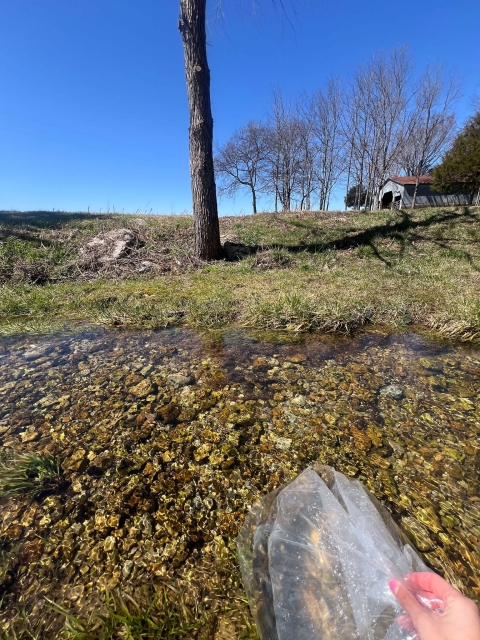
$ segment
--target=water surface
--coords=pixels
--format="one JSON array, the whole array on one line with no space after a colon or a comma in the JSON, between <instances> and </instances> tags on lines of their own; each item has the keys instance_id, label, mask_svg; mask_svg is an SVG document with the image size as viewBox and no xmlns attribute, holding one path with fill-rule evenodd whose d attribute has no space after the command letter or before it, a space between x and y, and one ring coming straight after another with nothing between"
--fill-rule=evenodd
<instances>
[{"instance_id":1,"label":"water surface","mask_svg":"<svg viewBox=\"0 0 480 640\"><path fill-rule=\"evenodd\" d=\"M184 329L151 333L89 332L74 336L18 339L0 342L0 445L20 451L52 452L61 460L66 482L61 491L36 500L12 499L1 501L0 541L6 553L19 553L18 564L4 590L3 617L13 616L24 605L36 616L43 595L80 609L94 602L98 590L178 578L184 580L201 566L203 571L214 571L211 556L215 540L234 538L253 500L292 478L309 464L324 463L361 480L390 510L395 519L432 567L470 596L480 598L480 500L477 481L480 468L480 349L436 343L417 334L386 335L377 332L346 339L311 336L300 342L279 334L254 335L239 331L198 335Z\"/></svg>"}]
</instances>

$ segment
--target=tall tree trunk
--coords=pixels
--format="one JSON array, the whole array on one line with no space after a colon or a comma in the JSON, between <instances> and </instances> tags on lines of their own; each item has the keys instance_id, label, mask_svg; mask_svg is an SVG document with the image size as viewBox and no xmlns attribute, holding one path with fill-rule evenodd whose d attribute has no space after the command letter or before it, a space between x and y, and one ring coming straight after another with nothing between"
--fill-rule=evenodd
<instances>
[{"instance_id":1,"label":"tall tree trunk","mask_svg":"<svg viewBox=\"0 0 480 640\"><path fill-rule=\"evenodd\" d=\"M345 204L345 210L346 212L348 208L347 203L348 195L350 184L350 172L351 168L349 163L348 170L347 178L346 195L344 200Z\"/></svg>"},{"instance_id":2,"label":"tall tree trunk","mask_svg":"<svg viewBox=\"0 0 480 640\"><path fill-rule=\"evenodd\" d=\"M213 122L210 97L210 72L208 67L206 45L206 0L180 0L180 13L179 28L183 41L186 79L190 116L189 140L190 156L190 166L195 233L195 251L198 258L205 260L218 259L221 255L221 250L213 157Z\"/></svg>"},{"instance_id":3,"label":"tall tree trunk","mask_svg":"<svg viewBox=\"0 0 480 640\"><path fill-rule=\"evenodd\" d=\"M252 199L253 213L256 214L257 212L257 202L255 188L252 186L251 185Z\"/></svg>"},{"instance_id":4,"label":"tall tree trunk","mask_svg":"<svg viewBox=\"0 0 480 640\"><path fill-rule=\"evenodd\" d=\"M279 187L279 157L278 152L276 157L275 174L275 213L278 213Z\"/></svg>"},{"instance_id":5,"label":"tall tree trunk","mask_svg":"<svg viewBox=\"0 0 480 640\"><path fill-rule=\"evenodd\" d=\"M412 200L411 208L414 209L416 205L417 194L418 190L419 182L419 177L418 175L416 176L415 187Z\"/></svg>"}]
</instances>

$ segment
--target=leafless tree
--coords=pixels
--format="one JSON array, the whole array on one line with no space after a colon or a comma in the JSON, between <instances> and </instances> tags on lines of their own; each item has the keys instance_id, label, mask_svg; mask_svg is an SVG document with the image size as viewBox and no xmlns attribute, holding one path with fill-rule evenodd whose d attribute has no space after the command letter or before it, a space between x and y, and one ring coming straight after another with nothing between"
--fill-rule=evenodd
<instances>
[{"instance_id":1,"label":"leafless tree","mask_svg":"<svg viewBox=\"0 0 480 640\"><path fill-rule=\"evenodd\" d=\"M206 39L206 0L180 0L180 13L179 28L183 42L186 80L190 115L189 141L190 153L190 166L195 234L195 250L198 257L205 260L220 258L221 250L213 156L213 120L211 111L210 88L210 73L207 60Z\"/></svg>"},{"instance_id":2,"label":"leafless tree","mask_svg":"<svg viewBox=\"0 0 480 640\"><path fill-rule=\"evenodd\" d=\"M306 94L302 94L297 102L296 109L296 118L298 125L298 141L300 154L299 171L298 196L299 200L298 207L301 210L311 210L312 200L312 196L317 188L316 175L316 165L318 150L314 138L315 114L312 106L312 102Z\"/></svg>"},{"instance_id":3,"label":"leafless tree","mask_svg":"<svg viewBox=\"0 0 480 640\"><path fill-rule=\"evenodd\" d=\"M354 155L356 151L356 147L355 143L358 129L358 114L350 100L350 93L342 92L343 109L341 110L340 127L339 133L341 141L342 154L340 160L343 164L344 173L346 174L346 185L345 204L350 197L350 184L353 177ZM352 205L355 209L356 202Z\"/></svg>"},{"instance_id":4,"label":"leafless tree","mask_svg":"<svg viewBox=\"0 0 480 640\"><path fill-rule=\"evenodd\" d=\"M313 113L313 131L316 149L317 148L315 169L319 195L319 209L328 210L331 193L338 180L343 168L341 163L342 141L340 135L340 124L342 112L342 103L340 87L338 81L332 78L328 83L326 93L320 90L315 93L311 102L311 109Z\"/></svg>"},{"instance_id":5,"label":"leafless tree","mask_svg":"<svg viewBox=\"0 0 480 640\"><path fill-rule=\"evenodd\" d=\"M279 201L283 210L289 210L294 206L304 210L311 210L313 195L319 198L320 208L327 209L332 191L342 171L341 160L340 116L342 107L340 88L337 80L330 80L326 92L318 91L312 96L303 93L294 105L287 101L281 91L277 89L273 92L269 121L269 167L263 190L274 195L276 211Z\"/></svg>"},{"instance_id":6,"label":"leafless tree","mask_svg":"<svg viewBox=\"0 0 480 640\"><path fill-rule=\"evenodd\" d=\"M452 141L455 128L455 117L452 111L452 107L459 95L459 83L455 77L446 82L441 67L432 68L428 67L420 78L415 94L415 107L410 116L410 122L400 142L400 161L402 169L408 174L416 177L415 188L411 208L415 207L420 176L428 172L440 159L446 149Z\"/></svg>"},{"instance_id":7,"label":"leafless tree","mask_svg":"<svg viewBox=\"0 0 480 640\"><path fill-rule=\"evenodd\" d=\"M378 55L368 64L358 69L344 98L346 106L345 112L342 116L342 135L346 142L345 148L348 159L347 187L351 177L358 187L360 201L362 188L367 187L367 205L378 209L380 189L385 180L398 165L399 143L401 133L407 129L406 124L409 101L411 97L411 64L405 48L396 48L389 57Z\"/></svg>"},{"instance_id":8,"label":"leafless tree","mask_svg":"<svg viewBox=\"0 0 480 640\"><path fill-rule=\"evenodd\" d=\"M371 80L371 87L373 102L373 108L371 114L371 148L369 152L370 171L368 181L370 191L375 190L373 208L379 209L379 196L382 185L398 164L399 142L402 131L406 130L407 110L408 103L411 98L409 91L411 63L407 56L406 49L402 48L395 50L389 58L379 57L375 59L370 66L369 73Z\"/></svg>"},{"instance_id":9,"label":"leafless tree","mask_svg":"<svg viewBox=\"0 0 480 640\"><path fill-rule=\"evenodd\" d=\"M376 142L378 135L374 121L375 102L373 88L374 78L371 64L357 70L344 97L345 111L342 117L342 136L345 140L348 151L347 188L351 177L356 187L355 208L360 209L363 191L367 191L365 203L371 196L371 187Z\"/></svg>"},{"instance_id":10,"label":"leafless tree","mask_svg":"<svg viewBox=\"0 0 480 640\"><path fill-rule=\"evenodd\" d=\"M412 78L412 64L404 47L399 47L389 55L378 54L369 63L358 68L344 90L338 80L331 79L324 90L319 90L311 95L303 93L294 104L287 100L280 89L274 89L267 124L251 123L235 134L230 142L218 151L216 164L222 192L232 194L242 186L251 190L254 212L257 208L257 195L261 193L274 200L276 212L280 204L284 212L296 207L311 210L313 197L318 199L320 209L328 210L332 191L341 179L346 181L348 201L354 200L354 208L379 208L379 195L386 178L402 171L417 177L414 199L415 204L419 176L432 167L450 142L455 123L452 107L458 95L458 81L446 81L440 68L427 68L418 81ZM350 185L355 185L354 195Z\"/></svg>"},{"instance_id":11,"label":"leafless tree","mask_svg":"<svg viewBox=\"0 0 480 640\"><path fill-rule=\"evenodd\" d=\"M197 257L207 260L219 258L222 252L220 238L213 155L213 120L211 110L210 87L210 73L207 60L206 25L206 8L207 0L180 0L180 17L178 25L183 41L185 69L190 117L189 139L191 180L195 234L195 249ZM284 0L272 0L280 9L284 16L288 17ZM222 6L220 0L217 7ZM252 4L255 8L256 1Z\"/></svg>"},{"instance_id":12,"label":"leafless tree","mask_svg":"<svg viewBox=\"0 0 480 640\"><path fill-rule=\"evenodd\" d=\"M267 127L262 123L250 121L245 127L235 132L230 140L225 145L217 147L217 153L215 157L215 169L219 184L219 193L223 195L234 196L240 188L246 188L251 192L253 213L257 213L257 191L263 187L269 154L269 143L271 136Z\"/></svg>"},{"instance_id":13,"label":"leafless tree","mask_svg":"<svg viewBox=\"0 0 480 640\"><path fill-rule=\"evenodd\" d=\"M275 89L273 93L271 112L269 116L269 124L271 131L269 159L270 157L268 177L266 183L267 188L275 194L275 211L280 201L283 211L291 210L294 196L301 190L302 180L302 166L303 152L301 142L302 123L293 107L285 98L280 90Z\"/></svg>"}]
</instances>

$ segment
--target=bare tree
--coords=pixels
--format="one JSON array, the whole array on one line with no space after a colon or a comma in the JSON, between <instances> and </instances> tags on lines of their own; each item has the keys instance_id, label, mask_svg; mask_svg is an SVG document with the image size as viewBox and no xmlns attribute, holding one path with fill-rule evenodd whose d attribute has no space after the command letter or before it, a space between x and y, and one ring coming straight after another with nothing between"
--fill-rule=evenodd
<instances>
[{"instance_id":1,"label":"bare tree","mask_svg":"<svg viewBox=\"0 0 480 640\"><path fill-rule=\"evenodd\" d=\"M275 194L276 209L279 200L283 211L291 211L293 198L301 190L302 178L302 157L301 134L302 124L294 108L285 99L281 91L275 88L273 95L271 112L269 117L271 133L269 178L266 184L267 188Z\"/></svg>"},{"instance_id":2,"label":"bare tree","mask_svg":"<svg viewBox=\"0 0 480 640\"><path fill-rule=\"evenodd\" d=\"M251 192L253 213L257 213L257 191L262 188L267 164L270 133L267 127L261 123L250 121L245 127L235 132L232 137L224 146L218 147L215 162L216 175L220 183L219 193L232 196L241 188L246 188Z\"/></svg>"},{"instance_id":3,"label":"bare tree","mask_svg":"<svg viewBox=\"0 0 480 640\"><path fill-rule=\"evenodd\" d=\"M213 120L211 111L210 88L210 73L207 60L206 39L206 8L207 0L180 0L180 17L178 25L183 41L186 80L190 115L189 141L190 155L190 167L195 235L195 252L199 258L209 260L220 258L222 251L220 238L213 155ZM282 0L278 0L277 4L284 15L288 17Z\"/></svg>"},{"instance_id":4,"label":"bare tree","mask_svg":"<svg viewBox=\"0 0 480 640\"><path fill-rule=\"evenodd\" d=\"M296 108L298 127L298 139L300 156L299 168L300 172L298 193L300 210L311 210L311 196L315 191L317 186L316 181L316 162L318 150L314 138L314 111L312 107L312 101L304 94L299 97Z\"/></svg>"},{"instance_id":5,"label":"bare tree","mask_svg":"<svg viewBox=\"0 0 480 640\"><path fill-rule=\"evenodd\" d=\"M427 67L418 84L415 97L415 108L411 114L410 123L400 143L400 160L402 168L408 175L415 176L416 180L411 207L415 208L420 177L431 169L440 159L446 149L452 143L455 126L455 117L451 110L453 104L459 95L459 82L454 78L446 82L440 67L432 68Z\"/></svg>"},{"instance_id":6,"label":"bare tree","mask_svg":"<svg viewBox=\"0 0 480 640\"><path fill-rule=\"evenodd\" d=\"M221 255L221 249L213 157L213 120L211 111L210 88L210 73L207 60L206 41L206 0L180 0L180 13L179 28L183 42L186 80L190 115L189 141L190 153L190 166L195 234L195 252L198 257L205 260L218 259Z\"/></svg>"},{"instance_id":7,"label":"bare tree","mask_svg":"<svg viewBox=\"0 0 480 640\"><path fill-rule=\"evenodd\" d=\"M399 144L401 133L407 129L406 124L409 102L412 98L410 74L411 65L405 48L396 48L389 58L382 55L377 56L368 64L359 68L352 79L350 88L345 97L346 110L342 118L342 135L346 142L346 150L348 158L348 170L347 187L352 177L358 187L358 207L362 196L362 189L367 188L366 205L377 209L380 190L385 180L398 165Z\"/></svg>"},{"instance_id":8,"label":"bare tree","mask_svg":"<svg viewBox=\"0 0 480 640\"><path fill-rule=\"evenodd\" d=\"M257 194L263 193L274 199L276 212L280 203L284 212L294 208L311 209L312 197L318 197L320 209L328 210L331 193L343 176L346 180L348 202L356 208L379 208L379 194L386 179L391 175L404 171L417 177L414 199L415 203L420 175L430 169L438 160L451 140L455 122L452 107L458 95L458 81L446 82L440 69L427 69L417 83L412 78L412 65L405 48L400 46L387 56L378 55L354 73L344 92L337 79L330 79L326 88L311 95L302 94L294 105L286 99L279 88L274 90L267 124L250 123L219 151L217 158L217 173L222 183L222 192L232 194L242 186L251 190L253 209L257 210Z\"/></svg>"},{"instance_id":9,"label":"bare tree","mask_svg":"<svg viewBox=\"0 0 480 640\"><path fill-rule=\"evenodd\" d=\"M372 129L372 148L370 153L371 173L369 177L369 183L375 185L374 208L379 209L379 196L382 185L398 163L399 141L401 137L401 132L405 130L408 103L411 98L410 87L410 78L411 64L405 48L395 49L389 60L381 57L374 60L370 68L372 81L371 86L373 92Z\"/></svg>"},{"instance_id":10,"label":"bare tree","mask_svg":"<svg viewBox=\"0 0 480 640\"><path fill-rule=\"evenodd\" d=\"M341 159L342 143L340 136L340 126L342 111L342 104L341 93L338 81L332 78L328 83L326 92L318 91L314 94L311 104L311 109L313 113L313 133L317 151L315 168L319 194L319 210L328 210L331 193L342 171Z\"/></svg>"},{"instance_id":11,"label":"bare tree","mask_svg":"<svg viewBox=\"0 0 480 640\"><path fill-rule=\"evenodd\" d=\"M346 186L345 203L351 200L351 194L350 187L354 162L355 145L358 123L358 114L354 106L350 100L350 96L348 92L342 92L342 105L339 134L341 142L342 153L340 161L343 165L343 169L346 174ZM350 206L355 207L355 201Z\"/></svg>"},{"instance_id":12,"label":"bare tree","mask_svg":"<svg viewBox=\"0 0 480 640\"><path fill-rule=\"evenodd\" d=\"M364 69L360 68L356 72L344 97L345 109L341 119L342 124L341 135L344 140L348 158L347 179L347 198L351 178L356 186L355 193L354 208L359 210L362 202L368 200L370 185L369 175L372 169L369 170L369 158L373 156L372 148L374 143L374 132L372 118L374 104L372 90L372 75L369 68ZM367 193L362 195L366 188Z\"/></svg>"}]
</instances>

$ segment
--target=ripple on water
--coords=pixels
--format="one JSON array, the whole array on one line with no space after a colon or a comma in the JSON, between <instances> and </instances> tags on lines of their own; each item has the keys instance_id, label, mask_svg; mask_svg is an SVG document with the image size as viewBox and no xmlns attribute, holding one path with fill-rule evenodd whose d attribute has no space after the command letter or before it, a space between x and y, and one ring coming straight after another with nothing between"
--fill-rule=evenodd
<instances>
[{"instance_id":1,"label":"ripple on water","mask_svg":"<svg viewBox=\"0 0 480 640\"><path fill-rule=\"evenodd\" d=\"M311 336L302 341L277 334L250 334L240 331L197 335L185 329L152 333L113 333L98 331L68 337L26 338L0 343L0 441L6 449L54 453L61 461L66 483L60 493L41 497L38 501L5 498L1 503L0 541L7 553L21 547L23 568L4 586L7 617L19 603L35 602L39 594L68 603L93 601L96 590L185 576L201 567L208 574L214 540L234 538L252 500L291 479L310 463L322 462L359 479L384 503L430 565L468 595L480 599L480 500L477 489L480 464L480 350L437 343L416 334L367 333L351 340Z\"/></svg>"}]
</instances>

